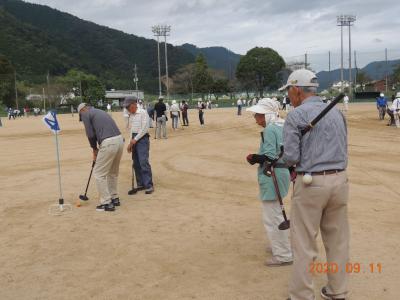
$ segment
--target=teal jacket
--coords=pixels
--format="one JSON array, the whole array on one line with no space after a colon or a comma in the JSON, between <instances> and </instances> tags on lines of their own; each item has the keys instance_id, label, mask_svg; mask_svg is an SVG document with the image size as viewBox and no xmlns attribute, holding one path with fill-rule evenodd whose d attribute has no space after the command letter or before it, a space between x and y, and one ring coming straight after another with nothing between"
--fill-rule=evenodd
<instances>
[{"instance_id":1,"label":"teal jacket","mask_svg":"<svg viewBox=\"0 0 400 300\"><path fill-rule=\"evenodd\" d=\"M278 158L281 150L280 149L283 142L283 123L271 123L266 126L262 133L264 138L261 140L259 152L258 154L267 156L272 159ZM263 167L261 164L258 168L258 180L260 192L259 196L261 201L273 200L277 200L277 198L272 178L267 176L263 174ZM289 172L287 168L276 168L275 171L281 196L283 199L288 193L290 182L290 177ZM284 163L281 158L277 163Z\"/></svg>"}]
</instances>

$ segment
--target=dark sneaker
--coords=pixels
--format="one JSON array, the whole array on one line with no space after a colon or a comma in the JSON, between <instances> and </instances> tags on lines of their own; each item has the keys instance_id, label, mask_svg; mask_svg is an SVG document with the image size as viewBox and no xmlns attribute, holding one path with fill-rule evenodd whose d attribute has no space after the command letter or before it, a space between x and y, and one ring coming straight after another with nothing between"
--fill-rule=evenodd
<instances>
[{"instance_id":1,"label":"dark sneaker","mask_svg":"<svg viewBox=\"0 0 400 300\"><path fill-rule=\"evenodd\" d=\"M145 190L145 194L152 194L154 192L154 188L152 187L149 188Z\"/></svg>"},{"instance_id":2,"label":"dark sneaker","mask_svg":"<svg viewBox=\"0 0 400 300\"><path fill-rule=\"evenodd\" d=\"M111 203L107 204L103 204L96 207L96 211L115 211L115 208L113 204Z\"/></svg>"},{"instance_id":3,"label":"dark sneaker","mask_svg":"<svg viewBox=\"0 0 400 300\"><path fill-rule=\"evenodd\" d=\"M330 300L345 300L345 298L336 298L332 295L328 294L328 293L325 286L321 290L321 296L323 299Z\"/></svg>"},{"instance_id":4,"label":"dark sneaker","mask_svg":"<svg viewBox=\"0 0 400 300\"><path fill-rule=\"evenodd\" d=\"M145 190L145 187L137 187L139 188L134 188L129 191L128 190L128 195L133 195L137 193L139 191Z\"/></svg>"},{"instance_id":5,"label":"dark sneaker","mask_svg":"<svg viewBox=\"0 0 400 300\"><path fill-rule=\"evenodd\" d=\"M114 198L116 199L112 199L112 204L115 206L120 206L121 205L120 202L119 198Z\"/></svg>"}]
</instances>

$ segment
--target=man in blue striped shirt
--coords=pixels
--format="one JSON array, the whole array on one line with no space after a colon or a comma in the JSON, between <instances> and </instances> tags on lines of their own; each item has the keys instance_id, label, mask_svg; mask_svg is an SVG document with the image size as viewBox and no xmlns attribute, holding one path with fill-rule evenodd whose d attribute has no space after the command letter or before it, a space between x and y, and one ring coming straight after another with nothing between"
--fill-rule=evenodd
<instances>
[{"instance_id":1,"label":"man in blue striped shirt","mask_svg":"<svg viewBox=\"0 0 400 300\"><path fill-rule=\"evenodd\" d=\"M324 299L333 300L344 300L347 293L348 277L346 273L346 264L349 258L349 229L347 212L348 192L348 181L346 172L347 162L347 128L345 118L339 110L334 108L328 113L307 133L303 136L301 132L327 105L315 94L318 86L316 75L308 70L297 70L290 75L287 84L281 89L287 89L290 100L295 109L288 114L284 127L283 137L284 141L284 149L283 160L290 166L296 166L297 178L295 183L291 209L291 238L294 261L289 290L291 300L315 300L313 285L313 264L318 254L316 238L320 229L327 256L327 265L333 267L326 272L328 276L328 283L321 291L321 295Z\"/></svg>"}]
</instances>

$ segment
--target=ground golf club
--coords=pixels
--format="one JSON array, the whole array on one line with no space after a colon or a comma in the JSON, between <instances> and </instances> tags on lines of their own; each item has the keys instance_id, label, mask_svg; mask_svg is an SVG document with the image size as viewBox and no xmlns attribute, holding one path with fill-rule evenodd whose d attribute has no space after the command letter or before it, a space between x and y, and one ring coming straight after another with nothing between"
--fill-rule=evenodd
<instances>
[{"instance_id":1,"label":"ground golf club","mask_svg":"<svg viewBox=\"0 0 400 300\"><path fill-rule=\"evenodd\" d=\"M81 195L79 196L80 200L84 201L88 201L90 199L87 197L87 193L91 178L94 166L95 166L95 161L93 161L90 173L86 187L84 195Z\"/></svg>"}]
</instances>

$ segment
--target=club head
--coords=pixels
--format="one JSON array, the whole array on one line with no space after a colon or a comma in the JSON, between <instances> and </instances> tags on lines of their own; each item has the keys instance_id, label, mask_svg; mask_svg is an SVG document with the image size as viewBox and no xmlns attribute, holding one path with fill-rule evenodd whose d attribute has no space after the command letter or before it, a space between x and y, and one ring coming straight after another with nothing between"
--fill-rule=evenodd
<instances>
[{"instance_id":1,"label":"club head","mask_svg":"<svg viewBox=\"0 0 400 300\"><path fill-rule=\"evenodd\" d=\"M288 220L283 222L278 226L279 230L286 230L290 228L290 220Z\"/></svg>"},{"instance_id":2,"label":"club head","mask_svg":"<svg viewBox=\"0 0 400 300\"><path fill-rule=\"evenodd\" d=\"M83 201L87 201L90 199L85 195L81 195L80 194L79 199Z\"/></svg>"}]
</instances>

